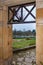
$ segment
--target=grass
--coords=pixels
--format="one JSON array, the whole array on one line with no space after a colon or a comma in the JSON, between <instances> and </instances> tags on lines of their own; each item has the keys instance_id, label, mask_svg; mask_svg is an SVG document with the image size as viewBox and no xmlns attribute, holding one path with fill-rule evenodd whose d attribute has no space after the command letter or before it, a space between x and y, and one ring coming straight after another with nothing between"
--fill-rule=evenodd
<instances>
[{"instance_id":1,"label":"grass","mask_svg":"<svg viewBox=\"0 0 43 65\"><path fill-rule=\"evenodd\" d=\"M25 39L27 38L23 39L13 39L13 46L12 44L13 48L19 49L17 48L23 48L29 46L37 44L36 43L36 39L35 38Z\"/></svg>"}]
</instances>

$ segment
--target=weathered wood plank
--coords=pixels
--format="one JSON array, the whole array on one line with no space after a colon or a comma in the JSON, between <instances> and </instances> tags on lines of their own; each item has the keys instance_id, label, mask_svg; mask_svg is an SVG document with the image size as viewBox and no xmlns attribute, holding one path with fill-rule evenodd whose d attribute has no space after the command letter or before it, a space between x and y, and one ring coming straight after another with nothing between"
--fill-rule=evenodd
<instances>
[{"instance_id":1,"label":"weathered wood plank","mask_svg":"<svg viewBox=\"0 0 43 65\"><path fill-rule=\"evenodd\" d=\"M42 15L43 11L43 8L39 8L41 9L37 9L37 13L36 20L36 59L37 65L41 65L40 62L43 62L43 13Z\"/></svg>"},{"instance_id":2,"label":"weathered wood plank","mask_svg":"<svg viewBox=\"0 0 43 65\"><path fill-rule=\"evenodd\" d=\"M37 0L2 0L1 3L3 5L11 6L14 5L26 3L33 2Z\"/></svg>"}]
</instances>

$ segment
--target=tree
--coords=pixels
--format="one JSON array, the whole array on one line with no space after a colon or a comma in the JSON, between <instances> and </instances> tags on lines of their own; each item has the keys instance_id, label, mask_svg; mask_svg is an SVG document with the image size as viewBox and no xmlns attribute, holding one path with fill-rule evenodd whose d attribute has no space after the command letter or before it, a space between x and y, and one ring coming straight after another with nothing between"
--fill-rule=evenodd
<instances>
[{"instance_id":1,"label":"tree","mask_svg":"<svg viewBox=\"0 0 43 65\"><path fill-rule=\"evenodd\" d=\"M36 30L33 30L32 33L35 37L36 35Z\"/></svg>"}]
</instances>

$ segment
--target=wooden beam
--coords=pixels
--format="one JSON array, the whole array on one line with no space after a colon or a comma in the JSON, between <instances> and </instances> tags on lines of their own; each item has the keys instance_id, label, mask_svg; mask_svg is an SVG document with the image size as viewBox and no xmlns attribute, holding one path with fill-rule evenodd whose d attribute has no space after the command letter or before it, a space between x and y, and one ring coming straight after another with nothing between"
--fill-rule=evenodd
<instances>
[{"instance_id":1,"label":"wooden beam","mask_svg":"<svg viewBox=\"0 0 43 65\"><path fill-rule=\"evenodd\" d=\"M1 3L3 5L5 5L10 6L19 4L28 3L36 1L37 0L2 0Z\"/></svg>"},{"instance_id":2,"label":"wooden beam","mask_svg":"<svg viewBox=\"0 0 43 65\"><path fill-rule=\"evenodd\" d=\"M36 21L29 21L23 22L25 21L21 22L17 21L19 22L15 22L15 20L12 22L7 24L20 24L31 23L36 23Z\"/></svg>"},{"instance_id":3,"label":"wooden beam","mask_svg":"<svg viewBox=\"0 0 43 65\"><path fill-rule=\"evenodd\" d=\"M33 1L33 2L21 3L22 4L12 5L10 6L11 8L14 7L22 6L27 5L27 6L31 5L36 4L36 1Z\"/></svg>"},{"instance_id":4,"label":"wooden beam","mask_svg":"<svg viewBox=\"0 0 43 65\"><path fill-rule=\"evenodd\" d=\"M8 15L10 15L9 10L12 12L13 16L9 19L9 16L8 16L8 23L16 23L19 22L19 23L25 23L25 21L24 21L29 15L30 14L35 19L35 17L34 14L31 13L32 11L35 8L35 5L36 3L35 2L32 2L32 3L25 3L26 4L16 5L16 6L14 5L14 6L10 6L7 8L10 9L8 10ZM23 19L23 6L26 10L28 13L25 18ZM34 5L30 11L28 10L28 8L26 8L26 6L31 6L31 5ZM20 13L21 13L21 16L19 18L17 14L21 7L21 12ZM16 16L18 20L14 20L14 16ZM30 23L28 21L26 23ZM17 11L16 8L18 8ZM18 7L19 7L19 8Z\"/></svg>"},{"instance_id":5,"label":"wooden beam","mask_svg":"<svg viewBox=\"0 0 43 65\"><path fill-rule=\"evenodd\" d=\"M23 21L23 7L21 7L21 18Z\"/></svg>"}]
</instances>

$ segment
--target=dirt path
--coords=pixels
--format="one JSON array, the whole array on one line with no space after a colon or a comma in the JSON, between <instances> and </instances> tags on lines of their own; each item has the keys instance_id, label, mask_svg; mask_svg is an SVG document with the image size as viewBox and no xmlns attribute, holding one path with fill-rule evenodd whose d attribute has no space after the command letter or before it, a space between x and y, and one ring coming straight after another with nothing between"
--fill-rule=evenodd
<instances>
[{"instance_id":1,"label":"dirt path","mask_svg":"<svg viewBox=\"0 0 43 65\"><path fill-rule=\"evenodd\" d=\"M36 65L36 49L30 49L32 50L28 50L17 53L14 53L13 60L13 64L16 65Z\"/></svg>"}]
</instances>

